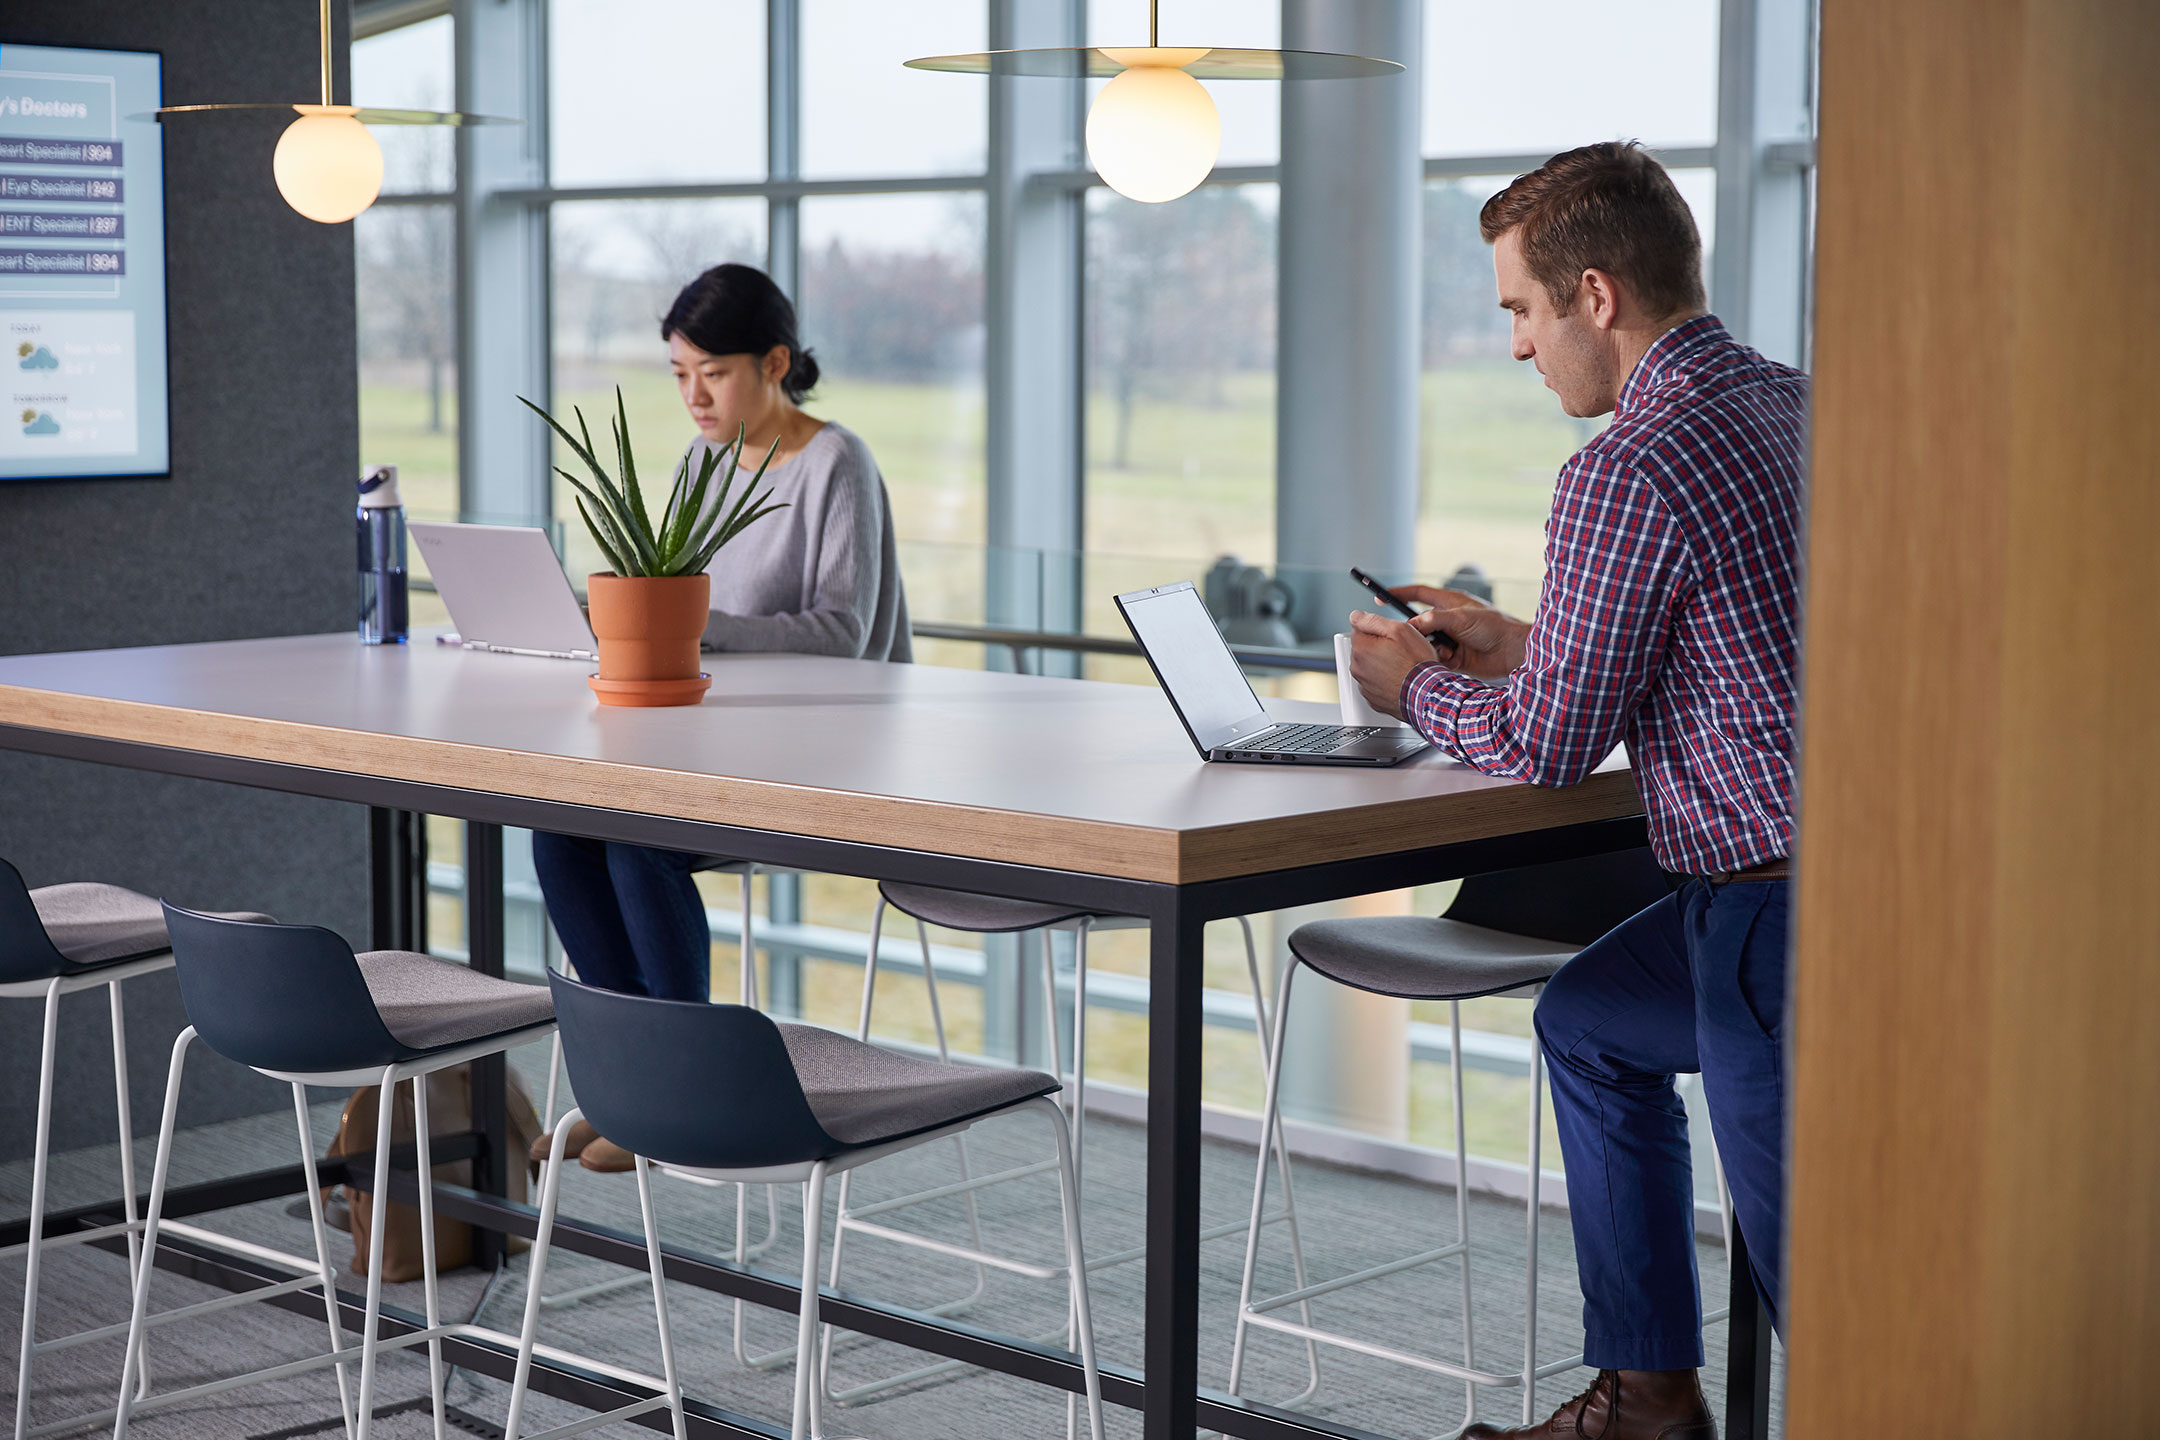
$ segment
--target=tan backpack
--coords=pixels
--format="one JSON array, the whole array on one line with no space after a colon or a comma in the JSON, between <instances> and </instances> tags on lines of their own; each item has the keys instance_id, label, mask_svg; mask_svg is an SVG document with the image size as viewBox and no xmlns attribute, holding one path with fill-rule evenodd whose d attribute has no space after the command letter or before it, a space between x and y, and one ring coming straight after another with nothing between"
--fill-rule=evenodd
<instances>
[{"instance_id":1,"label":"tan backpack","mask_svg":"<svg viewBox=\"0 0 2160 1440\"><path fill-rule=\"evenodd\" d=\"M436 1071L427 1076L431 1138L453 1136L472 1129L470 1064ZM420 1278L423 1272L419 1209L392 1199L388 1204L383 1248L385 1281L402 1282ZM532 1171L523 1156L541 1131L535 1106L514 1074L507 1083L509 1133L506 1142L513 1160L507 1186L508 1198L523 1203ZM380 1086L357 1088L346 1104L329 1155L368 1154L373 1151L379 1114ZM354 1247L352 1272L365 1276L370 1265L373 1171L348 1178L345 1188ZM437 1215L435 1237L437 1274L444 1274L473 1262L472 1226ZM397 1106L392 1119L392 1146L411 1146L415 1137L415 1109L410 1081L397 1086ZM433 1166L436 1182L467 1187L473 1183L473 1161L466 1159ZM529 1242L513 1235L508 1242L512 1253L522 1252Z\"/></svg>"}]
</instances>

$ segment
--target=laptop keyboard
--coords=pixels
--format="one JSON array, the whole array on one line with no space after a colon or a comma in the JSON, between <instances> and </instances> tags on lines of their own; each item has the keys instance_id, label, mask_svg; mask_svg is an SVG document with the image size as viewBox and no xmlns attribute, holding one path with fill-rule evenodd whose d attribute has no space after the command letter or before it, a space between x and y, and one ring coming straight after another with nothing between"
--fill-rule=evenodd
<instances>
[{"instance_id":1,"label":"laptop keyboard","mask_svg":"<svg viewBox=\"0 0 2160 1440\"><path fill-rule=\"evenodd\" d=\"M1331 753L1380 733L1380 727L1348 727L1318 724L1283 725L1233 749L1271 753Z\"/></svg>"}]
</instances>

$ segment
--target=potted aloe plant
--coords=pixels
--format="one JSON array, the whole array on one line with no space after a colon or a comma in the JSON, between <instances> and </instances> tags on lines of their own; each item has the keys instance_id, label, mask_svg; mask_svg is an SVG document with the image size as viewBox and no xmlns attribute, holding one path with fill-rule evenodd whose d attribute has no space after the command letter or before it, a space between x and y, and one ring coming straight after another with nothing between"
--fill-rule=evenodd
<instances>
[{"instance_id":1,"label":"potted aloe plant","mask_svg":"<svg viewBox=\"0 0 2160 1440\"><path fill-rule=\"evenodd\" d=\"M591 484L556 466L577 492L579 512L612 570L588 576L589 616L599 644L599 671L587 682L603 705L666 706L699 704L711 681L700 669L700 642L709 614L710 580L705 569L722 548L753 523L785 505L770 503L771 490L756 492L777 447L777 439L739 495L734 491L746 436L740 428L734 441L705 453L693 482L688 455L678 468L664 508L655 522L638 485L624 400L617 387L618 415L611 421L619 474L611 476L598 458L581 410L573 408L580 434L574 435L545 410L519 397L559 435L590 472ZM724 464L716 493L712 483Z\"/></svg>"}]
</instances>

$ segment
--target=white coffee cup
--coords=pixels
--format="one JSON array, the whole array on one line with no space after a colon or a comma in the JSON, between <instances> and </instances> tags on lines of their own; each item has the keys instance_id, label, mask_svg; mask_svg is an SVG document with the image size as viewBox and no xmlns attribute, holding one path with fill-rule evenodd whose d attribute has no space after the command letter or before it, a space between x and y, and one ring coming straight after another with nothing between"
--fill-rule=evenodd
<instances>
[{"instance_id":1,"label":"white coffee cup","mask_svg":"<svg viewBox=\"0 0 2160 1440\"><path fill-rule=\"evenodd\" d=\"M1374 710L1367 702L1351 673L1353 635L1339 632L1333 635L1341 722L1348 726L1394 726L1399 722Z\"/></svg>"}]
</instances>

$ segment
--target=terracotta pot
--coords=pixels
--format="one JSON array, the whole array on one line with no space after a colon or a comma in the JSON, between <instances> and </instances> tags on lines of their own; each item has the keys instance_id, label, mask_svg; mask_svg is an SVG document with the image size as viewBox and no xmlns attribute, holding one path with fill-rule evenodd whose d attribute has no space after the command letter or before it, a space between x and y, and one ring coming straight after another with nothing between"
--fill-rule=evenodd
<instances>
[{"instance_id":1,"label":"terracotta pot","mask_svg":"<svg viewBox=\"0 0 2160 1440\"><path fill-rule=\"evenodd\" d=\"M662 578L627 578L604 572L588 576L589 621L598 640L599 671L587 682L602 704L625 706L697 705L711 684L709 676L700 672L700 640L709 615L710 577L704 574Z\"/></svg>"}]
</instances>

